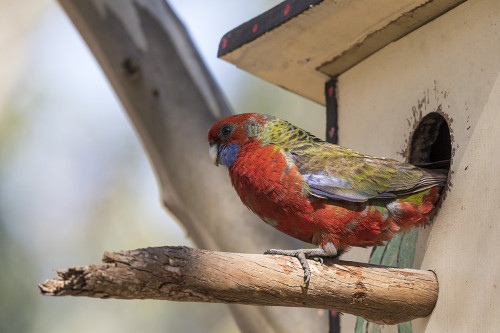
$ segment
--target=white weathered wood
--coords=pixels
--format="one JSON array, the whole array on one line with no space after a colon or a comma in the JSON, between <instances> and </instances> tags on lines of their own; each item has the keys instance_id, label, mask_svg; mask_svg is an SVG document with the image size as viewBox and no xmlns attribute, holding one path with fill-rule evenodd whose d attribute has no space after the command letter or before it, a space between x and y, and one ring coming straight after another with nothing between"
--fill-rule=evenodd
<instances>
[{"instance_id":1,"label":"white weathered wood","mask_svg":"<svg viewBox=\"0 0 500 333\"><path fill-rule=\"evenodd\" d=\"M470 0L394 43L339 76L339 105L340 143L365 153L402 159L400 153L405 149L414 124L421 116L440 109L450 122L453 150L451 187L433 224L426 232L430 232L428 242L420 244L418 268L431 269L437 273L440 285L439 297L435 310L429 318L413 321L414 332L493 332L500 323L500 268L498 256L500 252L500 224L497 219L500 214L500 155L497 150L500 142L500 97L500 2L496 0ZM343 324L347 325L348 316L343 316Z\"/></svg>"},{"instance_id":2,"label":"white weathered wood","mask_svg":"<svg viewBox=\"0 0 500 333\"><path fill-rule=\"evenodd\" d=\"M338 75L385 46L426 23L465 0L325 0L269 32L223 56L222 58L255 75L324 105L324 84L332 76Z\"/></svg>"}]
</instances>

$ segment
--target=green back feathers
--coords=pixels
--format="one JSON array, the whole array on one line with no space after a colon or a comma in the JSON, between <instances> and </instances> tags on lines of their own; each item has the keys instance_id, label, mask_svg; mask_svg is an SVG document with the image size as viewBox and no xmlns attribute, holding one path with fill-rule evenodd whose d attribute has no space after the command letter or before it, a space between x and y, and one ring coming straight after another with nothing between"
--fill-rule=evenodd
<instances>
[{"instance_id":1,"label":"green back feathers","mask_svg":"<svg viewBox=\"0 0 500 333\"><path fill-rule=\"evenodd\" d=\"M271 118L265 125L260 134L259 139L265 144L275 144L285 151L311 143L323 141L321 140L310 133L302 129L297 127L286 121L275 118Z\"/></svg>"},{"instance_id":2,"label":"green back feathers","mask_svg":"<svg viewBox=\"0 0 500 333\"><path fill-rule=\"evenodd\" d=\"M421 169L412 165L389 159L374 157L358 153L346 148L331 144L323 141L308 132L280 119L270 118L257 136L263 144L274 144L291 160L308 184L313 195L328 198L352 201L365 201L372 198L392 198L398 195L414 193L438 185L443 184L446 180L446 174L438 171Z\"/></svg>"}]
</instances>

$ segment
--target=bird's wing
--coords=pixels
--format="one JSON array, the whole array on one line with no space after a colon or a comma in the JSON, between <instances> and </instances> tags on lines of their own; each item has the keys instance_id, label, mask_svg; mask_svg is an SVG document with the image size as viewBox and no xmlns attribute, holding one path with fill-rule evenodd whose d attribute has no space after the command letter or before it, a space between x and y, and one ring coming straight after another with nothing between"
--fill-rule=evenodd
<instances>
[{"instance_id":1,"label":"bird's wing","mask_svg":"<svg viewBox=\"0 0 500 333\"><path fill-rule=\"evenodd\" d=\"M357 202L362 202L372 198L392 198L398 195L413 193L439 184L443 184L446 180L446 174L435 170L427 170L393 160L368 156L360 154L345 148L324 142L295 147L288 151L288 156L293 162L304 179L308 183L312 195L320 197Z\"/></svg>"}]
</instances>

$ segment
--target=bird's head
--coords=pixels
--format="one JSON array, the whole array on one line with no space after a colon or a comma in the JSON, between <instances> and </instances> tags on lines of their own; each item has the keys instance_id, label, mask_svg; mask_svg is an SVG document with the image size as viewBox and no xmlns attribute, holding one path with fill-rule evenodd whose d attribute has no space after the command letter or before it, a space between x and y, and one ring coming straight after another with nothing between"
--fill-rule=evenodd
<instances>
[{"instance_id":1,"label":"bird's head","mask_svg":"<svg viewBox=\"0 0 500 333\"><path fill-rule=\"evenodd\" d=\"M244 144L250 139L260 134L266 122L275 118L271 116L254 113L248 113L235 115L222 119L211 128L208 134L209 150L209 155L217 167L221 163L229 169L235 161L239 151Z\"/></svg>"}]
</instances>

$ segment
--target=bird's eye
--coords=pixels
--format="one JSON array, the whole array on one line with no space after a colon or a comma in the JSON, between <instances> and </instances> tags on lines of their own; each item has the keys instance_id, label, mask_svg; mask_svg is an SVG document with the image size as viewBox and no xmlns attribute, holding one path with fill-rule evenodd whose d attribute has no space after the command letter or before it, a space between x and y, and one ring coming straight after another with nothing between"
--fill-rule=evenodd
<instances>
[{"instance_id":1,"label":"bird's eye","mask_svg":"<svg viewBox=\"0 0 500 333\"><path fill-rule=\"evenodd\" d=\"M230 135L232 131L232 129L230 125L226 125L221 128L220 132L222 136L226 137Z\"/></svg>"}]
</instances>

